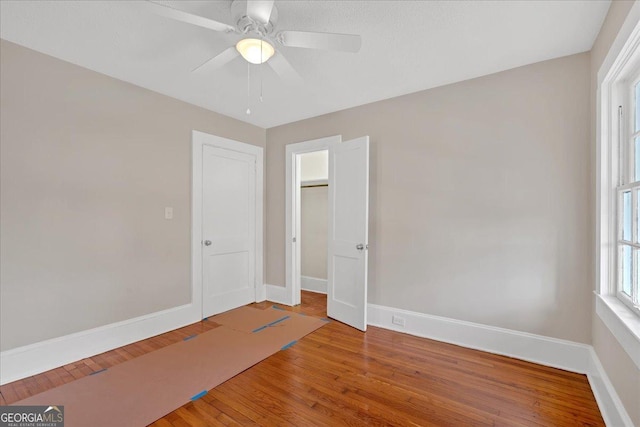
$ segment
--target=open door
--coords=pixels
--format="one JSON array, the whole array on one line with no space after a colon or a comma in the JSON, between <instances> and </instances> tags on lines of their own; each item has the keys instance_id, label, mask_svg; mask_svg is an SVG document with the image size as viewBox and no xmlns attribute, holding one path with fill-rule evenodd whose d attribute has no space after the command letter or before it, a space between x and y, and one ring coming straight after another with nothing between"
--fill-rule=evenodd
<instances>
[{"instance_id":1,"label":"open door","mask_svg":"<svg viewBox=\"0 0 640 427\"><path fill-rule=\"evenodd\" d=\"M328 241L328 281L327 310L328 316L363 331L366 331L368 234L369 158L369 137L366 136L337 144L332 144L329 148L329 173L328 204L329 208Z\"/></svg>"}]
</instances>

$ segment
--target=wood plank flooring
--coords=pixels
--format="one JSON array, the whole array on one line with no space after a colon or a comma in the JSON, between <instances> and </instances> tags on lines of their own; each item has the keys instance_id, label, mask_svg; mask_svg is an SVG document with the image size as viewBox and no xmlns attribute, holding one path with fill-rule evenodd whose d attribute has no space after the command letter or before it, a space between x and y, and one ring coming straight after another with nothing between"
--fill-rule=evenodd
<instances>
[{"instance_id":1,"label":"wood plank flooring","mask_svg":"<svg viewBox=\"0 0 640 427\"><path fill-rule=\"evenodd\" d=\"M303 426L605 426L585 376L518 360L372 327L366 334L334 321L302 339L288 350L279 352L212 390L199 400L184 405L151 425L157 427L216 426L220 425ZM204 321L0 387L0 404L6 405L179 341L184 338L217 327L212 322ZM303 291L302 306L285 309L325 318L326 296ZM252 304L258 308L269 308L273 303Z\"/></svg>"}]
</instances>

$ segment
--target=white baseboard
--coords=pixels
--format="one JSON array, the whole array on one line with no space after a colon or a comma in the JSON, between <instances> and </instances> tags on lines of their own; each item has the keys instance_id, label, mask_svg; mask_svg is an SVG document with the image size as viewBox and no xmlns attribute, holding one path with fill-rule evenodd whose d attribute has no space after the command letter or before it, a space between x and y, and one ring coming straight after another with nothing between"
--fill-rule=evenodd
<instances>
[{"instance_id":1,"label":"white baseboard","mask_svg":"<svg viewBox=\"0 0 640 427\"><path fill-rule=\"evenodd\" d=\"M266 300L266 287L265 283L260 285L256 286L256 292L255 297L256 301L254 302L262 302Z\"/></svg>"},{"instance_id":2,"label":"white baseboard","mask_svg":"<svg viewBox=\"0 0 640 427\"><path fill-rule=\"evenodd\" d=\"M590 354L588 345L532 334L458 320L369 304L368 309L369 324L422 337L450 343L466 347L503 355L575 372L588 373ZM402 327L392 323L392 316L398 316L405 319L405 326Z\"/></svg>"},{"instance_id":3,"label":"white baseboard","mask_svg":"<svg viewBox=\"0 0 640 427\"><path fill-rule=\"evenodd\" d=\"M293 302L291 300L291 295L287 291L286 287L267 284L265 284L266 290L266 300L289 306L293 306Z\"/></svg>"},{"instance_id":4,"label":"white baseboard","mask_svg":"<svg viewBox=\"0 0 640 427\"><path fill-rule=\"evenodd\" d=\"M200 321L200 311L190 303L185 305L96 328L1 352L0 357L0 384L4 384L34 375L141 340Z\"/></svg>"},{"instance_id":5,"label":"white baseboard","mask_svg":"<svg viewBox=\"0 0 640 427\"><path fill-rule=\"evenodd\" d=\"M607 375L594 349L591 348L590 368L587 376L599 408L607 426L618 426L633 427L633 423L622 403Z\"/></svg>"},{"instance_id":6,"label":"white baseboard","mask_svg":"<svg viewBox=\"0 0 640 427\"><path fill-rule=\"evenodd\" d=\"M201 310L190 303L185 305L95 328L9 350L0 352L0 385L19 380L34 375L92 356L173 330L197 322L201 320ZM256 302L265 301L267 293L265 289L270 285L257 287ZM273 294L278 292L271 291L271 300L284 304L291 305L280 299L273 299Z\"/></svg>"},{"instance_id":7,"label":"white baseboard","mask_svg":"<svg viewBox=\"0 0 640 427\"><path fill-rule=\"evenodd\" d=\"M601 412L607 426L616 427L628 426L633 427L631 420L601 364L592 346L574 342L453 319L371 304L368 304L368 324L374 326L422 337L528 361L587 375ZM406 322L404 327L392 323L393 315L402 318Z\"/></svg>"},{"instance_id":8,"label":"white baseboard","mask_svg":"<svg viewBox=\"0 0 640 427\"><path fill-rule=\"evenodd\" d=\"M316 293L327 294L327 279L323 279L307 276L301 276L301 289L307 291L315 292Z\"/></svg>"}]
</instances>

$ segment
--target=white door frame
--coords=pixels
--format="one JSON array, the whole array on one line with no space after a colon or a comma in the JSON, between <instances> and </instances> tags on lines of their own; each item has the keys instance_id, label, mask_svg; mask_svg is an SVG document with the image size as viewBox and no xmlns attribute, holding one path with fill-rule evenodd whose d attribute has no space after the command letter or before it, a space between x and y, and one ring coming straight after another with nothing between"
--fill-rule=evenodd
<instances>
[{"instance_id":1,"label":"white door frame","mask_svg":"<svg viewBox=\"0 0 640 427\"><path fill-rule=\"evenodd\" d=\"M298 155L311 152L327 150L331 144L341 143L342 135L336 135L318 139L296 143L286 145L286 191L285 196L286 202L285 219L286 223L285 240L286 253L285 257L286 261L285 294L286 301L282 302L291 305L300 305L300 294L301 290L300 283L301 270L300 265L300 247L299 243L300 229L300 208L299 191L301 178ZM294 244L294 237L298 240Z\"/></svg>"},{"instance_id":2,"label":"white door frame","mask_svg":"<svg viewBox=\"0 0 640 427\"><path fill-rule=\"evenodd\" d=\"M192 192L191 257L191 285L192 291L191 298L194 309L200 314L200 320L203 316L202 297L203 290L202 275L202 202L203 198L202 189L202 173L203 145L249 154L256 156L256 203L255 228L256 232L255 253L255 288L256 302L266 300L266 291L263 279L263 199L264 195L263 176L263 148L253 145L193 130L192 135Z\"/></svg>"}]
</instances>

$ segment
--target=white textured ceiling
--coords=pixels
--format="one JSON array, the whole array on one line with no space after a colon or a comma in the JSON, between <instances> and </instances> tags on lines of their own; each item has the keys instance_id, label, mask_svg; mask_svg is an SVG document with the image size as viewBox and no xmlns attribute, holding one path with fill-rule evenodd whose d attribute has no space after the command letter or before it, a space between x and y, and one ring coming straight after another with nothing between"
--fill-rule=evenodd
<instances>
[{"instance_id":1,"label":"white textured ceiling","mask_svg":"<svg viewBox=\"0 0 640 427\"><path fill-rule=\"evenodd\" d=\"M236 42L238 35L218 33L154 15L140 1L1 1L0 6L0 34L2 38L87 68L211 110L266 128L375 101L492 73L536 62L590 50L609 7L609 0L539 1L276 1L279 15L278 29L361 34L362 50L354 54L282 47L281 51L304 79L304 86L292 86L282 81L266 66L251 66L251 115L247 115L247 63L238 58L220 70L203 75L189 71ZM164 3L180 9L231 24L230 1L170 1ZM258 101L262 73L263 103Z\"/></svg>"}]
</instances>

